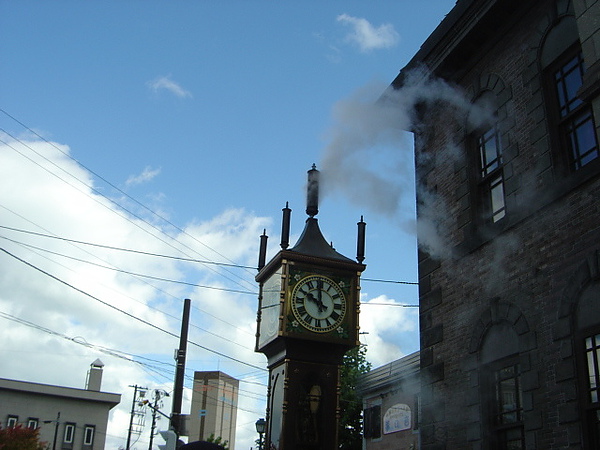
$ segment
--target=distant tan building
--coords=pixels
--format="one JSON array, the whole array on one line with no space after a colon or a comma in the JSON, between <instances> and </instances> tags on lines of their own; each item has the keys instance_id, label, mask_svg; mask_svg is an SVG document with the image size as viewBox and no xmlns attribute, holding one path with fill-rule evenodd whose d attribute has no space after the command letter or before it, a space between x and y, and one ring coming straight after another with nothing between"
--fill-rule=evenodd
<instances>
[{"instance_id":1,"label":"distant tan building","mask_svg":"<svg viewBox=\"0 0 600 450\"><path fill-rule=\"evenodd\" d=\"M97 359L91 366L86 384L86 389L82 389L5 379L0 379L0 417L2 428L20 425L31 428L39 428L41 440L47 443L49 449L74 450L104 450L109 411L120 402L120 394L100 392L103 364Z\"/></svg>"},{"instance_id":2,"label":"distant tan building","mask_svg":"<svg viewBox=\"0 0 600 450\"><path fill-rule=\"evenodd\" d=\"M364 423L363 430L363 449L370 450L382 450L419 449L419 396L420 390L419 367L419 352L416 352L372 370L362 376L358 385L359 394L363 400Z\"/></svg>"},{"instance_id":3,"label":"distant tan building","mask_svg":"<svg viewBox=\"0 0 600 450\"><path fill-rule=\"evenodd\" d=\"M205 440L212 434L229 442L229 448L234 449L239 385L239 380L219 371L196 371L194 375L194 382L188 432L190 442L198 440Z\"/></svg>"}]
</instances>

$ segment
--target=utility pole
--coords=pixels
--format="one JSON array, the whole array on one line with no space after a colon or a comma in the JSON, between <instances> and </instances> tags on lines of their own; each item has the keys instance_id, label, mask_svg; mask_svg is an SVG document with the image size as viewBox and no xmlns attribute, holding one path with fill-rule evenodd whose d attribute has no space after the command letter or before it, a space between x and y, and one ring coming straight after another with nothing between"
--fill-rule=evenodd
<instances>
[{"instance_id":1,"label":"utility pole","mask_svg":"<svg viewBox=\"0 0 600 450\"><path fill-rule=\"evenodd\" d=\"M54 434L53 443L53 450L56 450L56 445L58 430L60 422L60 412L58 412L56 421Z\"/></svg>"},{"instance_id":2,"label":"utility pole","mask_svg":"<svg viewBox=\"0 0 600 450\"><path fill-rule=\"evenodd\" d=\"M156 409L158 409L158 404L160 396L159 391L155 389L154 395L155 393L155 397L154 408L152 408L152 422L149 441L149 445L148 450L152 450L152 448L154 433L156 425Z\"/></svg>"},{"instance_id":3,"label":"utility pole","mask_svg":"<svg viewBox=\"0 0 600 450\"><path fill-rule=\"evenodd\" d=\"M134 394L132 404L128 434L126 446L126 450L130 450L131 437L133 426L134 417L137 415L136 411L136 407L139 402L138 397L138 390L143 397L147 389L148 388L144 388L137 385L132 386L128 386L134 388ZM140 432L135 432L138 434Z\"/></svg>"},{"instance_id":4,"label":"utility pole","mask_svg":"<svg viewBox=\"0 0 600 450\"><path fill-rule=\"evenodd\" d=\"M152 450L153 440L155 433L157 417L157 414L160 414L170 419L170 417L161 412L159 409L163 404L159 402L164 395L166 397L170 395L166 391L155 389L154 394L154 405L147 404L152 408L152 423L148 450Z\"/></svg>"},{"instance_id":5,"label":"utility pole","mask_svg":"<svg viewBox=\"0 0 600 450\"><path fill-rule=\"evenodd\" d=\"M55 421L50 420L46 420L42 422L47 424L55 422L55 425L54 436L53 441L52 450L56 450L56 444L58 432L58 429L60 424L60 420L61 412L57 412L57 417Z\"/></svg>"},{"instance_id":6,"label":"utility pole","mask_svg":"<svg viewBox=\"0 0 600 450\"><path fill-rule=\"evenodd\" d=\"M179 348L176 354L176 368L171 419L171 427L179 437L182 431L183 425L181 422L181 410L183 393L185 369L189 322L191 299L185 299L183 313Z\"/></svg>"}]
</instances>

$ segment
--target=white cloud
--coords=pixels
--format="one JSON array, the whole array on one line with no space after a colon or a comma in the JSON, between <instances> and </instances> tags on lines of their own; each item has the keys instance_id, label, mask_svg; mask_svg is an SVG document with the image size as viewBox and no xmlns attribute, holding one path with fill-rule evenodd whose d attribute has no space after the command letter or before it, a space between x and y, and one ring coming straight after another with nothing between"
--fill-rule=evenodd
<instances>
[{"instance_id":1,"label":"white cloud","mask_svg":"<svg viewBox=\"0 0 600 450\"><path fill-rule=\"evenodd\" d=\"M141 321L179 335L183 298L192 298L192 303L187 360L187 387L184 392L183 412L189 412L191 396L190 378L194 370L220 370L241 379L236 448L250 448L256 437L254 422L265 414L267 377L265 356L254 352L257 297L254 270L180 261L69 243L62 239L53 239L0 228L0 246L16 257L0 252L0 328L2 377L83 388L89 364L97 358L105 362L102 390L122 394L121 404L111 412L106 449L115 449L125 444L134 384L172 391L174 369L173 352L179 340ZM141 250L145 252L254 266L257 260L259 237L264 228L272 228L271 219L254 215L243 209L227 209L215 217L191 222L171 238L155 226L128 215L93 190L95 178L70 158L68 146L29 139L25 142L10 141L8 145L0 145L0 167L4 168L0 182L0 226L117 247ZM402 356L397 333L416 329L416 313L397 307L363 305L361 312L361 330L370 333L363 338L369 345L368 358L376 367ZM143 278L82 262L87 261L125 271L226 289L216 290ZM138 448L147 448L149 423L137 443ZM113 351L142 356L132 362L117 356ZM364 301L390 304L392 299L383 296ZM277 250L278 237L272 235L270 256ZM163 410L168 413L171 406L167 398ZM65 283L49 277L40 270L51 274ZM44 155L48 160L43 159L32 150ZM218 350L218 355L204 348ZM166 428L163 420L158 429Z\"/></svg>"},{"instance_id":2,"label":"white cloud","mask_svg":"<svg viewBox=\"0 0 600 450\"><path fill-rule=\"evenodd\" d=\"M136 175L130 175L127 180L126 183L127 186L134 186L142 184L150 181L160 174L161 170L160 168L154 170L151 166L146 166L140 174Z\"/></svg>"},{"instance_id":3,"label":"white cloud","mask_svg":"<svg viewBox=\"0 0 600 450\"><path fill-rule=\"evenodd\" d=\"M147 85L152 91L157 92L163 89L171 93L180 98L191 98L192 94L177 83L171 79L170 75L162 76L148 82L147 81Z\"/></svg>"},{"instance_id":4,"label":"white cloud","mask_svg":"<svg viewBox=\"0 0 600 450\"><path fill-rule=\"evenodd\" d=\"M399 40L399 35L391 24L383 24L378 27L376 27L367 20L363 18L354 17L347 14L342 14L337 17L337 21L342 23L351 27L352 31L345 36L347 41L357 45L361 52L368 52L374 50L388 48L395 46Z\"/></svg>"},{"instance_id":5,"label":"white cloud","mask_svg":"<svg viewBox=\"0 0 600 450\"><path fill-rule=\"evenodd\" d=\"M179 335L183 297L193 299L189 340L187 367L187 383L194 370L221 370L235 377L261 384L241 383L237 441L239 448L250 448L255 438L254 421L265 412L266 372L201 348L213 349L259 368L266 368L265 358L253 350L257 296L158 281L134 276L83 262L87 261L125 271L199 284L251 292L257 291L253 272L235 268L179 262L175 260L70 243L62 239L53 239L0 228L0 247L11 253L0 252L0 328L2 377L83 388L89 366L97 357L105 362L102 390L122 394L122 403L111 412L106 448L116 449L125 445L133 384L173 390L173 352L179 340L141 321ZM0 167L4 168L0 182L0 225L69 239L140 250L151 253L224 261L224 255L238 263L250 265L256 264L258 237L271 222L241 209L229 210L207 221L196 221L172 239L147 223L130 216L124 217L114 204L93 192L94 177L68 157L69 147L29 139L26 143L2 137L10 145L0 145ZM138 364L102 350L111 349L152 359L138 359ZM141 449L148 446L149 420L137 444ZM189 411L191 390L185 389L183 412ZM32 149L44 155L48 161L35 154ZM167 401L163 411L171 411Z\"/></svg>"},{"instance_id":6,"label":"white cloud","mask_svg":"<svg viewBox=\"0 0 600 450\"><path fill-rule=\"evenodd\" d=\"M372 363L373 367L378 367L400 358L405 355L398 344L403 341L400 337L402 333L414 332L417 328L418 320L418 311L415 309L398 306L398 302L383 295L367 300L367 295L363 294L361 302L360 325L361 333L366 333L360 340L367 345L367 359ZM378 305L368 305L374 302ZM382 304L389 304L389 307Z\"/></svg>"}]
</instances>

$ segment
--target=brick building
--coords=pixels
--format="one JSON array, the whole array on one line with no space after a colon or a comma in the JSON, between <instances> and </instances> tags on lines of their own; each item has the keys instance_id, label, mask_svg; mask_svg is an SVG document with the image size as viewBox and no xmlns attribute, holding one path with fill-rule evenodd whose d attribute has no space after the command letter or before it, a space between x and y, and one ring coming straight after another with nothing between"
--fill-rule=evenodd
<instances>
[{"instance_id":1,"label":"brick building","mask_svg":"<svg viewBox=\"0 0 600 450\"><path fill-rule=\"evenodd\" d=\"M600 445L600 167L597 124L600 120L600 1L593 0L459 0L393 83L396 92L418 92L413 122L418 190L421 354L421 447L425 449L599 449Z\"/></svg>"}]
</instances>

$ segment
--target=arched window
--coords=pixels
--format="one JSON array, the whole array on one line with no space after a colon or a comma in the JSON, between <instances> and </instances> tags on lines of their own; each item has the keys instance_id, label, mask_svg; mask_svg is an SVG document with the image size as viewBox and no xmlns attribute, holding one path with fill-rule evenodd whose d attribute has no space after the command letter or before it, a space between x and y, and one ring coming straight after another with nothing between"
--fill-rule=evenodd
<instances>
[{"instance_id":1,"label":"arched window","mask_svg":"<svg viewBox=\"0 0 600 450\"><path fill-rule=\"evenodd\" d=\"M524 448L523 406L521 383L521 369L519 361L519 343L517 334L511 325L507 322L502 322L494 325L488 330L484 338L480 352L480 360L482 364L481 381L484 426L487 430L486 437L486 448L494 450L520 449Z\"/></svg>"}]
</instances>

